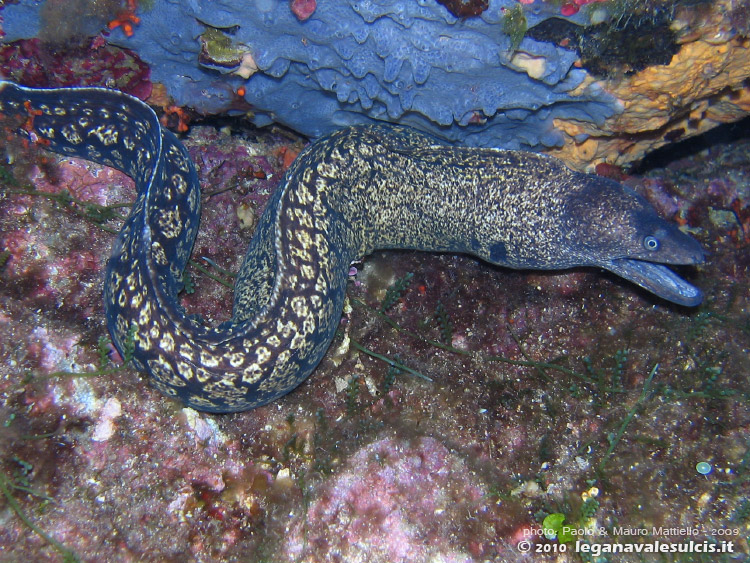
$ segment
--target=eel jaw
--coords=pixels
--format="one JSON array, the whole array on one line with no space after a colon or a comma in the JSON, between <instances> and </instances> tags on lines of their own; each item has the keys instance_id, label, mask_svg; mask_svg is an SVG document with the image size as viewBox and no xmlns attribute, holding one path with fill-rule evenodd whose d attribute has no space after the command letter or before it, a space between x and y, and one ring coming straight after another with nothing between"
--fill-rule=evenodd
<instances>
[{"instance_id":1,"label":"eel jaw","mask_svg":"<svg viewBox=\"0 0 750 563\"><path fill-rule=\"evenodd\" d=\"M701 291L678 276L664 265L648 261L626 258L619 258L608 261L600 266L636 284L662 298L680 305L692 307L700 304L704 298Z\"/></svg>"}]
</instances>

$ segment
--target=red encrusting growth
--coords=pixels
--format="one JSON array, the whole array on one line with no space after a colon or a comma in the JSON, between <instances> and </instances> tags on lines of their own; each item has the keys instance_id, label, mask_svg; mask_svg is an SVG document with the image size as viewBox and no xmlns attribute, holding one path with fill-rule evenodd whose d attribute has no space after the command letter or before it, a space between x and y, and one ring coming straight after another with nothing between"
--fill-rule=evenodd
<instances>
[{"instance_id":1,"label":"red encrusting growth","mask_svg":"<svg viewBox=\"0 0 750 563\"><path fill-rule=\"evenodd\" d=\"M181 133L185 132L189 129L188 125L191 119L187 111L178 106L171 105L164 108L164 114L160 119L162 125L168 128L173 129Z\"/></svg>"},{"instance_id":2,"label":"red encrusting growth","mask_svg":"<svg viewBox=\"0 0 750 563\"><path fill-rule=\"evenodd\" d=\"M136 4L136 0L127 0L127 7L118 14L116 18L108 23L108 27L111 31L121 26L123 32L127 37L131 37L134 33L133 26L140 24L140 18L135 15Z\"/></svg>"},{"instance_id":3,"label":"red encrusting growth","mask_svg":"<svg viewBox=\"0 0 750 563\"><path fill-rule=\"evenodd\" d=\"M24 102L24 108L26 109L28 116L22 127L28 132L32 132L34 129L34 118L37 116L42 114L42 110L36 110L31 107L31 103L28 100Z\"/></svg>"},{"instance_id":4,"label":"red encrusting growth","mask_svg":"<svg viewBox=\"0 0 750 563\"><path fill-rule=\"evenodd\" d=\"M41 115L42 111L31 107L31 104L28 100L23 103L27 113L27 117L21 127L26 131L30 133L33 141L37 144L47 146L51 143L48 139L40 137L35 133L34 121L35 117ZM27 142L24 138L24 145L27 145Z\"/></svg>"},{"instance_id":5,"label":"red encrusting growth","mask_svg":"<svg viewBox=\"0 0 750 563\"><path fill-rule=\"evenodd\" d=\"M290 8L299 21L306 21L314 12L316 10L317 4L316 0L291 0L290 4Z\"/></svg>"}]
</instances>

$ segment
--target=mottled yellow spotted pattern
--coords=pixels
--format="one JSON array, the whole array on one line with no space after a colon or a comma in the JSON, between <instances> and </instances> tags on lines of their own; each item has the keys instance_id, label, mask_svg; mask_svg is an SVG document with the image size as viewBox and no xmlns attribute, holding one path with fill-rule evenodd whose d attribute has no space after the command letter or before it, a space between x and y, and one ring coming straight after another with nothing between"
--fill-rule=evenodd
<instances>
[{"instance_id":1,"label":"mottled yellow spotted pattern","mask_svg":"<svg viewBox=\"0 0 750 563\"><path fill-rule=\"evenodd\" d=\"M292 390L310 375L325 353L340 320L349 264L377 248L404 248L471 253L493 263L520 268L559 268L583 264L601 264L601 249L623 256L633 252L634 209L643 203L617 185L574 173L554 159L530 153L447 147L406 128L379 126L346 128L310 145L290 167L268 205L248 249L236 285L233 319L229 327L210 328L185 315L176 299L198 227L200 194L196 174L187 152L172 133L161 128L155 113L139 100L119 92L96 88L34 90L0 80L0 112L30 117L34 135L45 140L51 150L100 162L120 169L134 178L139 194L116 242L107 269L104 294L106 317L116 345L122 351L130 331L134 331L134 364L152 375L155 387L195 408L215 412L239 411L262 405ZM594 206L602 227L598 231L581 233L580 206L592 193L601 204Z\"/></svg>"}]
</instances>

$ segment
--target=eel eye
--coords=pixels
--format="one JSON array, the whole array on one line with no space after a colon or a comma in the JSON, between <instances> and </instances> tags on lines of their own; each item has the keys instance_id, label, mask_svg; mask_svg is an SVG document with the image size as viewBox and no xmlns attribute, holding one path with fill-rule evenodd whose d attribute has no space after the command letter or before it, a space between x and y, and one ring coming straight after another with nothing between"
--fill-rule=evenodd
<instances>
[{"instance_id":1,"label":"eel eye","mask_svg":"<svg viewBox=\"0 0 750 563\"><path fill-rule=\"evenodd\" d=\"M646 249L650 251L655 251L659 249L659 241L655 236L649 235L644 238L643 244Z\"/></svg>"}]
</instances>

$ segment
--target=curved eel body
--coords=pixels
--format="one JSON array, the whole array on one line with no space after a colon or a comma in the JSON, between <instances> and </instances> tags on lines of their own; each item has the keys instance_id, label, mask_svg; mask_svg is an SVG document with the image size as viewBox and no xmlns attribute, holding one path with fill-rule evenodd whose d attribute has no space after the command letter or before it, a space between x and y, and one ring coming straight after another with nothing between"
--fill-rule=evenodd
<instances>
[{"instance_id":1,"label":"curved eel body","mask_svg":"<svg viewBox=\"0 0 750 563\"><path fill-rule=\"evenodd\" d=\"M25 132L58 153L77 156L120 169L135 180L138 194L131 213L118 236L107 268L104 293L106 318L115 343L121 352L133 326L136 367L150 373L157 388L197 409L215 412L235 412L263 405L289 392L307 378L325 354L340 320L350 263L376 249L402 248L472 254L494 264L512 268L557 269L588 265L607 269L670 301L689 306L700 304L701 293L661 264L693 264L704 260L699 243L659 217L644 199L614 181L574 172L554 158L524 152L444 146L407 128L377 125L343 129L307 147L288 170L258 224L236 283L233 320L218 328L207 327L184 313L176 298L199 224L200 189L192 162L176 136L161 127L153 110L137 99L117 91L95 88L31 89L0 80L0 112L28 117Z\"/></svg>"}]
</instances>

